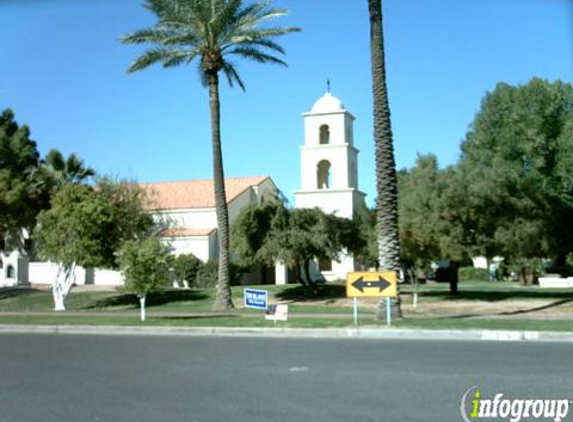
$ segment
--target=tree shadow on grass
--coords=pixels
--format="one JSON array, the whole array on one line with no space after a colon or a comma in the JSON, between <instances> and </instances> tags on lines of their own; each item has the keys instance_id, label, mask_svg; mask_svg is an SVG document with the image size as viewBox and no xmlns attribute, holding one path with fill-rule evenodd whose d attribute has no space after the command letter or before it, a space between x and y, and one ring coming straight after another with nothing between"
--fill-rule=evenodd
<instances>
[{"instance_id":1,"label":"tree shadow on grass","mask_svg":"<svg viewBox=\"0 0 573 422\"><path fill-rule=\"evenodd\" d=\"M277 299L292 302L296 302L321 301L319 300L332 301L339 299L344 298L346 294L346 289L344 285L321 284L316 284L311 291L309 287L298 285L287 288L281 292L276 294Z\"/></svg>"},{"instance_id":2,"label":"tree shadow on grass","mask_svg":"<svg viewBox=\"0 0 573 422\"><path fill-rule=\"evenodd\" d=\"M212 320L223 319L231 319L240 318L240 315L224 314L218 314L214 315L210 314L211 315L200 315L178 316L153 316L154 319L176 321L186 321L203 320L214 319Z\"/></svg>"},{"instance_id":3,"label":"tree shadow on grass","mask_svg":"<svg viewBox=\"0 0 573 422\"><path fill-rule=\"evenodd\" d=\"M457 295L453 295L446 291L441 291L421 292L420 295L427 298L434 298L453 301L460 300L465 300L486 301L490 302L503 301L513 299L555 299L568 301L573 299L573 292L537 291L465 291L461 290Z\"/></svg>"},{"instance_id":4,"label":"tree shadow on grass","mask_svg":"<svg viewBox=\"0 0 573 422\"><path fill-rule=\"evenodd\" d=\"M44 293L46 292L41 290L30 288L25 287L21 288L7 287L5 288L0 288L0 300L13 298L16 297L24 296L36 293Z\"/></svg>"},{"instance_id":5,"label":"tree shadow on grass","mask_svg":"<svg viewBox=\"0 0 573 422\"><path fill-rule=\"evenodd\" d=\"M542 306L538 306L533 308L519 310L515 311L498 313L498 315L518 315L536 312L545 310L553 308L569 303L573 302L573 299L567 299L565 300L561 300L550 303Z\"/></svg>"},{"instance_id":6,"label":"tree shadow on grass","mask_svg":"<svg viewBox=\"0 0 573 422\"><path fill-rule=\"evenodd\" d=\"M524 315L554 308L573 302L573 299L566 299L564 300L560 300L540 306L536 306L531 308L520 309L513 311L493 312L488 315L477 313L469 313L465 314L453 315L438 316L434 319L439 320L447 320L468 319L484 317L491 316L491 317Z\"/></svg>"},{"instance_id":7,"label":"tree shadow on grass","mask_svg":"<svg viewBox=\"0 0 573 422\"><path fill-rule=\"evenodd\" d=\"M195 290L167 290L148 294L146 301L146 307L151 308L155 306L160 306L176 302L180 302L199 301L208 299L208 295ZM99 300L84 309L93 309L113 307L139 308L139 300L137 296L138 295L126 293Z\"/></svg>"}]
</instances>

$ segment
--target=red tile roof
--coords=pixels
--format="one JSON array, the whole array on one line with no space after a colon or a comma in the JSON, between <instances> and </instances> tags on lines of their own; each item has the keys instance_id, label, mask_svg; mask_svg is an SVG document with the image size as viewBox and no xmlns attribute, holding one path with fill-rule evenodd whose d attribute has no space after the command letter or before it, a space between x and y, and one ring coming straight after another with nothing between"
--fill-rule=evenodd
<instances>
[{"instance_id":1,"label":"red tile roof","mask_svg":"<svg viewBox=\"0 0 573 422\"><path fill-rule=\"evenodd\" d=\"M189 181L181 181L148 183L140 184L149 194L152 201L153 205L148 208L151 210L164 210L214 207L214 188L213 180L193 180ZM257 177L228 178L225 182L227 201L229 203L251 187L258 186L270 177L266 176L255 176Z\"/></svg>"},{"instance_id":2,"label":"red tile roof","mask_svg":"<svg viewBox=\"0 0 573 422\"><path fill-rule=\"evenodd\" d=\"M189 228L169 228L171 229L166 229L161 232L161 237L192 237L207 236L211 234L216 228L201 228L197 229Z\"/></svg>"}]
</instances>

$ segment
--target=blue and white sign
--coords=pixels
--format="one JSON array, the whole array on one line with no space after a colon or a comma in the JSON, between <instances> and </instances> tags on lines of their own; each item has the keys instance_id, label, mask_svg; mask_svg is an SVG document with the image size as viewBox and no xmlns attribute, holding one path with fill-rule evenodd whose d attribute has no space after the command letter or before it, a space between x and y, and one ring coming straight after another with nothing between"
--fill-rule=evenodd
<instances>
[{"instance_id":1,"label":"blue and white sign","mask_svg":"<svg viewBox=\"0 0 573 422\"><path fill-rule=\"evenodd\" d=\"M248 289L244 289L244 308L262 309L266 310L268 306L268 292L263 290Z\"/></svg>"}]
</instances>

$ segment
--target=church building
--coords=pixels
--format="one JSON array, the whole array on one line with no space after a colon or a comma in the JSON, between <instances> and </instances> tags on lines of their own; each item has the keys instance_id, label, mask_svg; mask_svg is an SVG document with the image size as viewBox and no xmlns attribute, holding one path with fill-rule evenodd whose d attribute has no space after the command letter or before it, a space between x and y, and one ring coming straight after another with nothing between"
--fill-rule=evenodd
<instances>
[{"instance_id":1,"label":"church building","mask_svg":"<svg viewBox=\"0 0 573 422\"><path fill-rule=\"evenodd\" d=\"M162 233L162 239L171 246L175 255L192 253L204 262L218 257L217 221L215 208L213 180L191 180L183 181L150 183L140 185L149 193L153 206L148 210L159 220L168 227ZM261 204L277 195L277 187L269 176L256 176L254 177L226 178L225 185L230 224L232 224L243 208L250 204Z\"/></svg>"},{"instance_id":2,"label":"church building","mask_svg":"<svg viewBox=\"0 0 573 422\"><path fill-rule=\"evenodd\" d=\"M354 116L345 109L341 101L329 92L316 101L310 112L303 113L305 140L300 148L301 160L301 187L294 194L296 208L308 208L317 207L328 213L332 213L337 216L352 219L358 206L364 203L365 194L359 190L358 179L358 149L354 147L353 129ZM357 270L357 265L352 255L343 255L339 261L319 260L314 270L314 276L329 281L346 278L347 273Z\"/></svg>"},{"instance_id":3,"label":"church building","mask_svg":"<svg viewBox=\"0 0 573 422\"><path fill-rule=\"evenodd\" d=\"M315 102L311 110L303 114L304 122L304 143L300 148L300 189L294 192L295 208L308 208L317 207L328 213L351 219L359 205L364 203L365 194L358 189L358 151L354 145L353 132L354 116L346 110L339 99L328 92ZM154 205L148 209L155 217L165 223L167 228L162 233L163 240L171 246L174 254L192 253L204 262L218 257L217 223L214 200L214 189L212 179L141 184L143 188L149 193ZM260 204L277 196L278 188L269 176L230 178L225 180L230 224L234 221L242 209L249 204ZM15 285L29 282L37 284L51 283L56 274L57 266L51 263L31 263L23 262L20 256L3 256L0 260L0 284ZM316 280L332 281L346 278L347 273L359 268L352 255L343 253L337 261L323 260L315 262L310 275ZM119 285L123 283L122 275L114 271L78 269L84 272L76 276L77 284ZM288 272L284 265L278 264L275 269L259 269L248 275L243 281L248 284L267 283L286 284L289 280Z\"/></svg>"}]
</instances>

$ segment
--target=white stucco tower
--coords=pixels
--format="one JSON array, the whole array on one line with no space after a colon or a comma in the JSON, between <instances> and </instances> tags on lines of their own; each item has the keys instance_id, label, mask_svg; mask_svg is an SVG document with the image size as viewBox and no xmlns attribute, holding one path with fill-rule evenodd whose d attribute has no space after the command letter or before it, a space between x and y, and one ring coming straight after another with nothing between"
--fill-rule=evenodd
<instances>
[{"instance_id":1,"label":"white stucco tower","mask_svg":"<svg viewBox=\"0 0 573 422\"><path fill-rule=\"evenodd\" d=\"M356 207L364 202L365 194L358 189L358 165L357 156L359 151L353 146L353 128L354 116L345 109L341 101L328 92L316 101L310 112L304 113L305 141L301 148L301 188L294 195L296 208L305 208L318 207L325 211L341 217L352 218ZM340 262L318 262L316 276L319 271L327 281L346 278L347 272L355 271L355 263L352 256L343 256Z\"/></svg>"}]
</instances>

